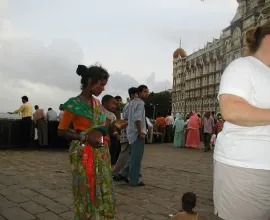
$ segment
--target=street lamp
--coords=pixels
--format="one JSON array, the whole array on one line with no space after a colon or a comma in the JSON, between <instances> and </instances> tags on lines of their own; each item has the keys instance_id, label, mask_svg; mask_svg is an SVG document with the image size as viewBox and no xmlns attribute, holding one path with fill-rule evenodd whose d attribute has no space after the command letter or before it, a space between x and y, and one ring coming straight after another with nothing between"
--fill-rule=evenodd
<instances>
[{"instance_id":1,"label":"street lamp","mask_svg":"<svg viewBox=\"0 0 270 220\"><path fill-rule=\"evenodd\" d=\"M150 103L150 106L153 106L154 109L153 114L153 119L155 119L156 110L156 106L160 105L158 104L154 104Z\"/></svg>"}]
</instances>

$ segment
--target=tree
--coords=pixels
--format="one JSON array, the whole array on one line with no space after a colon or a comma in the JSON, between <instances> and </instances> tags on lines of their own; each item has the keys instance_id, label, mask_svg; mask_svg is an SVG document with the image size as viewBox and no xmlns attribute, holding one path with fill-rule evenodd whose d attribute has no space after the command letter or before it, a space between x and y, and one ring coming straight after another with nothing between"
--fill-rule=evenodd
<instances>
[{"instance_id":1,"label":"tree","mask_svg":"<svg viewBox=\"0 0 270 220\"><path fill-rule=\"evenodd\" d=\"M150 118L153 118L154 112L154 107L155 109L155 118L158 116L166 116L166 114L171 114L171 109L172 111L171 104L171 94L169 91L166 91L157 93L152 92L150 93L148 98L146 101L145 106L146 112L146 116Z\"/></svg>"}]
</instances>

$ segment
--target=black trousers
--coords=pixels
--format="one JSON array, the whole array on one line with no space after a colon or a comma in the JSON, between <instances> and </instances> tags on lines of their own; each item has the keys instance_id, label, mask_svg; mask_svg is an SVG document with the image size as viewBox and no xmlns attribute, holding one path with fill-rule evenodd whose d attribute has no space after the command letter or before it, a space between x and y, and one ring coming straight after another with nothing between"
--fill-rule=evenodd
<instances>
[{"instance_id":1,"label":"black trousers","mask_svg":"<svg viewBox=\"0 0 270 220\"><path fill-rule=\"evenodd\" d=\"M208 133L204 133L204 140L205 150L209 150L210 148L211 137L212 135Z\"/></svg>"},{"instance_id":2,"label":"black trousers","mask_svg":"<svg viewBox=\"0 0 270 220\"><path fill-rule=\"evenodd\" d=\"M23 147L27 147L29 144L31 139L32 131L32 121L31 117L24 117L23 119L22 117L21 124L21 146Z\"/></svg>"},{"instance_id":3,"label":"black trousers","mask_svg":"<svg viewBox=\"0 0 270 220\"><path fill-rule=\"evenodd\" d=\"M48 132L49 146L52 147L57 147L55 146L59 147L59 145L58 141L59 137L57 135L58 126L59 122L57 121L49 121L48 124Z\"/></svg>"},{"instance_id":4,"label":"black trousers","mask_svg":"<svg viewBox=\"0 0 270 220\"><path fill-rule=\"evenodd\" d=\"M110 136L110 151L111 161L111 165L115 165L118 159L121 152L121 145L119 140L113 136Z\"/></svg>"},{"instance_id":5,"label":"black trousers","mask_svg":"<svg viewBox=\"0 0 270 220\"><path fill-rule=\"evenodd\" d=\"M172 143L173 133L173 125L166 125L165 135L165 139L167 143Z\"/></svg>"}]
</instances>

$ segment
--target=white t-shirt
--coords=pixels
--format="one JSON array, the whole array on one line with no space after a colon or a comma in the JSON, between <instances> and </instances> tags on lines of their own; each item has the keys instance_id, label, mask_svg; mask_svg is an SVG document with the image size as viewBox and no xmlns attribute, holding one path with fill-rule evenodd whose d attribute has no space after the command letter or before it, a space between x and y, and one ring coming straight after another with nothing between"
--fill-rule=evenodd
<instances>
[{"instance_id":1,"label":"white t-shirt","mask_svg":"<svg viewBox=\"0 0 270 220\"><path fill-rule=\"evenodd\" d=\"M148 127L153 127L152 123L151 123L149 118L147 117L146 116L146 120Z\"/></svg>"},{"instance_id":2,"label":"white t-shirt","mask_svg":"<svg viewBox=\"0 0 270 220\"><path fill-rule=\"evenodd\" d=\"M234 166L248 168L270 170L270 125L264 126L258 126L250 127L238 126L228 122L225 122L222 132L219 133L216 143L216 147L214 153L214 159L220 162ZM234 61L227 67L222 76L221 81L219 95L224 94L230 94L238 96L246 100L250 104L256 107L266 109L270 109L270 68L254 57L248 56L250 57L240 58Z\"/></svg>"},{"instance_id":3,"label":"white t-shirt","mask_svg":"<svg viewBox=\"0 0 270 220\"><path fill-rule=\"evenodd\" d=\"M64 112L64 111L60 111L59 116L59 120L60 122L63 116Z\"/></svg>"}]
</instances>

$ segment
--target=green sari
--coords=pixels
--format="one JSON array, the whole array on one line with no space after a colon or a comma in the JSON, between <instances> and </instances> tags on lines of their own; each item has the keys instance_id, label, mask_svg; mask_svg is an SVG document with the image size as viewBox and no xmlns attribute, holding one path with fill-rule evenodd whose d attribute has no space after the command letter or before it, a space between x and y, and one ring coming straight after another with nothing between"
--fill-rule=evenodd
<instances>
[{"instance_id":1,"label":"green sari","mask_svg":"<svg viewBox=\"0 0 270 220\"><path fill-rule=\"evenodd\" d=\"M69 152L70 152L70 160L73 178L72 184L72 188L74 199L75 211L74 220L100 220L113 219L116 211L115 206L116 206L116 202L113 184L109 150L107 142L107 137L104 137L104 147L100 148L93 148L87 143L82 143L79 141L72 141ZM93 98L93 109L82 100L77 97L68 100L64 105L64 109L76 115L82 116L86 120L90 120L90 127L85 129L85 131L89 131L94 128L105 125L106 119L105 111L100 103L97 99Z\"/></svg>"},{"instance_id":2,"label":"green sari","mask_svg":"<svg viewBox=\"0 0 270 220\"><path fill-rule=\"evenodd\" d=\"M184 129L185 123L183 119L183 116L178 113L176 115L176 119L175 119L173 127L175 131L174 138L173 146L176 147L185 147L185 140Z\"/></svg>"}]
</instances>

